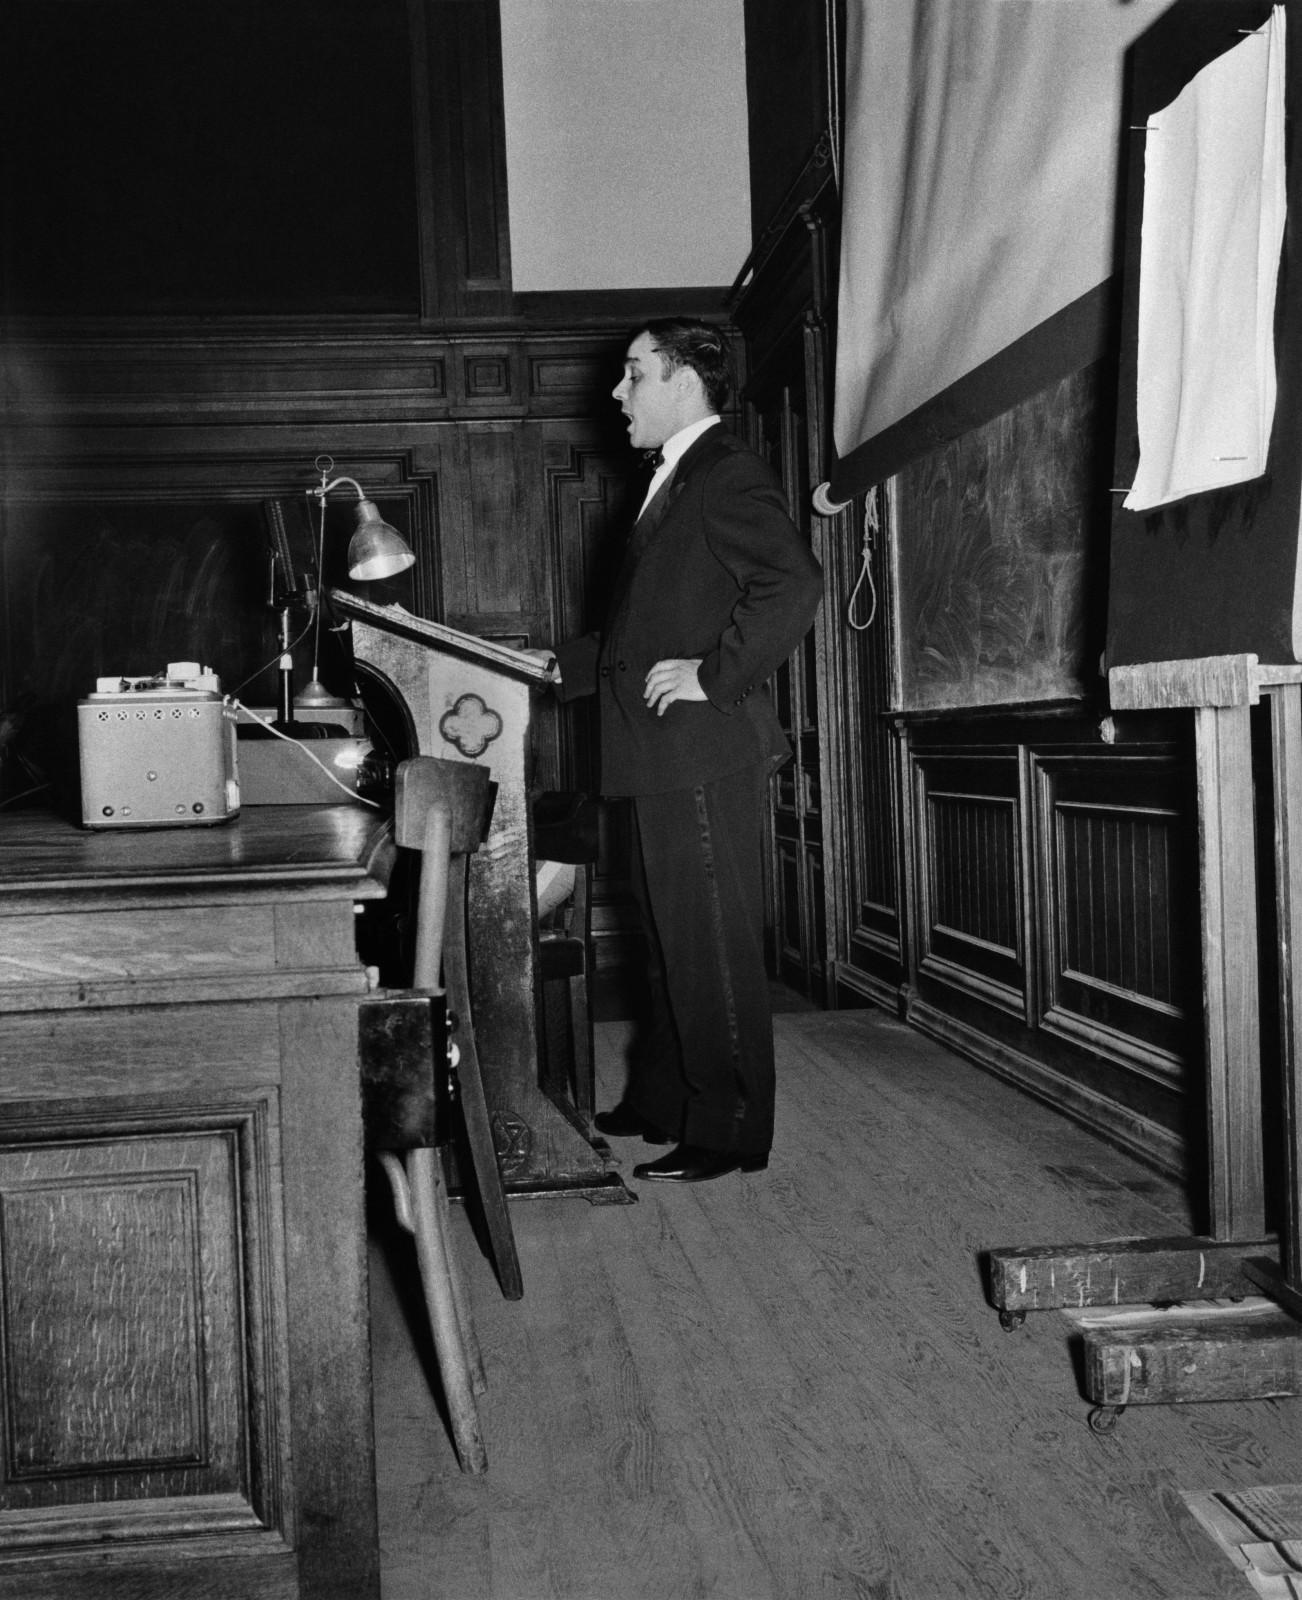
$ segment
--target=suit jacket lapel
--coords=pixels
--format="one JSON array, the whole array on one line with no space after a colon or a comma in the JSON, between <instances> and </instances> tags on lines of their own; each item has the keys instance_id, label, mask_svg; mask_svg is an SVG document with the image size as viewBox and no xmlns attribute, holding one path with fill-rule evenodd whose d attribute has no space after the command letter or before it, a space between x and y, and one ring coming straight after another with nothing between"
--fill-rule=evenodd
<instances>
[{"instance_id":1,"label":"suit jacket lapel","mask_svg":"<svg viewBox=\"0 0 1302 1600\"><path fill-rule=\"evenodd\" d=\"M610 614L613 618L620 610L639 560L660 526L673 503L685 486L685 478L702 445L714 430L710 429L693 443L676 463L673 470L641 512L632 530L612 600Z\"/></svg>"},{"instance_id":2,"label":"suit jacket lapel","mask_svg":"<svg viewBox=\"0 0 1302 1600\"><path fill-rule=\"evenodd\" d=\"M661 523L673 498L679 470L675 468L641 512L631 533L616 589L615 610L622 600L637 564Z\"/></svg>"},{"instance_id":3,"label":"suit jacket lapel","mask_svg":"<svg viewBox=\"0 0 1302 1600\"><path fill-rule=\"evenodd\" d=\"M633 542L644 542L659 524L669 503L673 489L678 477L678 469L675 467L643 509L634 525Z\"/></svg>"},{"instance_id":4,"label":"suit jacket lapel","mask_svg":"<svg viewBox=\"0 0 1302 1600\"><path fill-rule=\"evenodd\" d=\"M629 558L639 556L663 521L672 504L682 492L700 443L698 438L680 457L670 474L641 512L634 526L629 546Z\"/></svg>"}]
</instances>

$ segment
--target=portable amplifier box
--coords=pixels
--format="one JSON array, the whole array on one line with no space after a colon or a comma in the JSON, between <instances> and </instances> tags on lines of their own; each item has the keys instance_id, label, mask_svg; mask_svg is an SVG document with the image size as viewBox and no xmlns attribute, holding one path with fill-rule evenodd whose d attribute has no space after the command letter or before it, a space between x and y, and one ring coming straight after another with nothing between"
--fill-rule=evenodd
<instances>
[{"instance_id":1,"label":"portable amplifier box","mask_svg":"<svg viewBox=\"0 0 1302 1600\"><path fill-rule=\"evenodd\" d=\"M187 663L169 666L165 679L98 679L97 691L77 703L83 825L89 828L126 828L215 825L232 819L240 810L235 709L222 700L213 675Z\"/></svg>"}]
</instances>

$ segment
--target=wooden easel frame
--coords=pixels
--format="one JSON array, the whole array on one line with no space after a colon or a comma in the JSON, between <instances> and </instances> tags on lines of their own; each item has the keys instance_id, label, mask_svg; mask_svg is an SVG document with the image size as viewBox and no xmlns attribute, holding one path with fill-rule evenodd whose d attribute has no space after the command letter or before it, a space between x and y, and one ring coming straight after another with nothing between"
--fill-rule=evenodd
<instances>
[{"instance_id":1,"label":"wooden easel frame","mask_svg":"<svg viewBox=\"0 0 1302 1600\"><path fill-rule=\"evenodd\" d=\"M1195 717L1208 1162L1208 1237L1111 1241L991 1251L989 1256L991 1297L1006 1327L1017 1325L1027 1311L1236 1298L1263 1287L1294 1318L1302 1318L1302 965L1293 953L1302 934L1302 666L1261 666L1254 654L1121 666L1108 675L1115 711L1192 709ZM1287 1193L1276 1265L1273 1239L1266 1237L1261 1048L1257 998L1258 959L1257 886L1251 712L1264 693L1270 696L1275 829L1274 872L1278 905L1280 1022ZM1261 1395L1246 1372L1241 1399ZM1165 1394L1168 1399L1203 1398L1192 1383L1189 1394ZM1302 1322L1295 1337L1302 1349Z\"/></svg>"}]
</instances>

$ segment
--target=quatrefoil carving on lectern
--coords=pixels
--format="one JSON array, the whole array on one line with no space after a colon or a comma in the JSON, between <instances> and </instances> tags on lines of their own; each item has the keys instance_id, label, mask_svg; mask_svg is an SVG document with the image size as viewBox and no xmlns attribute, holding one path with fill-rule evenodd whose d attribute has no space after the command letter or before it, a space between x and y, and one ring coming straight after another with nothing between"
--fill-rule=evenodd
<instances>
[{"instance_id":1,"label":"quatrefoil carving on lectern","mask_svg":"<svg viewBox=\"0 0 1302 1600\"><path fill-rule=\"evenodd\" d=\"M502 733L503 720L478 694L468 693L460 696L451 709L444 714L439 723L440 735L468 759L476 758Z\"/></svg>"}]
</instances>

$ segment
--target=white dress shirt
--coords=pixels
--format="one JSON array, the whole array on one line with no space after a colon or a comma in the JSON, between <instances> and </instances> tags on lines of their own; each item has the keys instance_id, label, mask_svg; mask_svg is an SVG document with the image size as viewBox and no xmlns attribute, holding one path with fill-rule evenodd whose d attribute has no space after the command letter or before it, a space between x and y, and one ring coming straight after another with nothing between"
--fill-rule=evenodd
<instances>
[{"instance_id":1,"label":"white dress shirt","mask_svg":"<svg viewBox=\"0 0 1302 1600\"><path fill-rule=\"evenodd\" d=\"M652 499L672 474L679 460L693 442L707 430L722 420L717 414L712 414L680 430L669 438L661 448L661 463L654 472L638 514L640 516Z\"/></svg>"}]
</instances>

